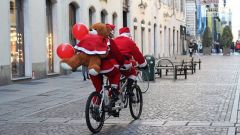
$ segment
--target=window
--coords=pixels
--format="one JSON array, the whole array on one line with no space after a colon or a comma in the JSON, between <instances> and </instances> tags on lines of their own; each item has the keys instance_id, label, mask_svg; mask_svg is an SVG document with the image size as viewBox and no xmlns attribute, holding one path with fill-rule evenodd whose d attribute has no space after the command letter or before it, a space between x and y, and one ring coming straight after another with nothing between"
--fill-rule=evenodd
<instances>
[{"instance_id":1,"label":"window","mask_svg":"<svg viewBox=\"0 0 240 135\"><path fill-rule=\"evenodd\" d=\"M134 31L133 36L134 34L134 39L133 39L136 43L138 40L137 27L138 26L134 26Z\"/></svg>"},{"instance_id":2,"label":"window","mask_svg":"<svg viewBox=\"0 0 240 135\"><path fill-rule=\"evenodd\" d=\"M173 7L173 0L168 0L168 5L169 7Z\"/></svg>"},{"instance_id":3,"label":"window","mask_svg":"<svg viewBox=\"0 0 240 135\"><path fill-rule=\"evenodd\" d=\"M144 52L146 51L144 45L145 47L145 22L143 19L141 22L141 50L143 54L147 54Z\"/></svg>"},{"instance_id":4,"label":"window","mask_svg":"<svg viewBox=\"0 0 240 135\"><path fill-rule=\"evenodd\" d=\"M173 34L172 32L173 36L172 41L173 46L172 50L173 48L173 54L175 54L175 48L176 50L175 45L175 28L173 28Z\"/></svg>"},{"instance_id":5,"label":"window","mask_svg":"<svg viewBox=\"0 0 240 135\"><path fill-rule=\"evenodd\" d=\"M23 1L21 0L10 0L10 37L11 55L11 60L12 72L12 76L13 78L20 77L24 77L25 75L25 64L24 45L24 22L23 5Z\"/></svg>"},{"instance_id":6,"label":"window","mask_svg":"<svg viewBox=\"0 0 240 135\"><path fill-rule=\"evenodd\" d=\"M127 14L129 14L125 11L123 11L123 27L127 27L127 22L128 24L127 19Z\"/></svg>"},{"instance_id":7,"label":"window","mask_svg":"<svg viewBox=\"0 0 240 135\"><path fill-rule=\"evenodd\" d=\"M112 18L112 24L116 26L117 27L117 14L115 13L113 13ZM114 30L114 35L118 34L117 33L117 29L116 27Z\"/></svg>"},{"instance_id":8,"label":"window","mask_svg":"<svg viewBox=\"0 0 240 135\"><path fill-rule=\"evenodd\" d=\"M181 12L184 12L184 8L185 10L184 6L184 2L185 1L181 0Z\"/></svg>"},{"instance_id":9,"label":"window","mask_svg":"<svg viewBox=\"0 0 240 135\"><path fill-rule=\"evenodd\" d=\"M103 23L107 23L107 11L106 10L102 10L101 13L101 22Z\"/></svg>"},{"instance_id":10,"label":"window","mask_svg":"<svg viewBox=\"0 0 240 135\"><path fill-rule=\"evenodd\" d=\"M127 27L128 25L128 17L129 5L129 1L127 0L123 0L123 27Z\"/></svg>"},{"instance_id":11,"label":"window","mask_svg":"<svg viewBox=\"0 0 240 135\"><path fill-rule=\"evenodd\" d=\"M54 54L53 45L53 25L52 10L52 5L51 0L46 0L46 11L47 31L46 35L47 45L47 61L48 59L47 68L47 72L49 73L53 73L54 71L54 57L53 52Z\"/></svg>"},{"instance_id":12,"label":"window","mask_svg":"<svg viewBox=\"0 0 240 135\"><path fill-rule=\"evenodd\" d=\"M158 25L154 24L154 55L156 58L157 54L157 35L156 37L157 31L157 26Z\"/></svg>"},{"instance_id":13,"label":"window","mask_svg":"<svg viewBox=\"0 0 240 135\"><path fill-rule=\"evenodd\" d=\"M168 45L169 43L168 47L169 55L167 56L171 56L171 29L169 27L168 33L169 31L168 36Z\"/></svg>"},{"instance_id":14,"label":"window","mask_svg":"<svg viewBox=\"0 0 240 135\"><path fill-rule=\"evenodd\" d=\"M89 8L89 26L93 25L96 21L96 11L94 7L90 7L92 8Z\"/></svg>"},{"instance_id":15,"label":"window","mask_svg":"<svg viewBox=\"0 0 240 135\"><path fill-rule=\"evenodd\" d=\"M137 28L137 18L134 18L133 22L134 20L134 29L133 33L134 39L133 39L136 43L138 40L138 36L137 31L138 33Z\"/></svg>"},{"instance_id":16,"label":"window","mask_svg":"<svg viewBox=\"0 0 240 135\"><path fill-rule=\"evenodd\" d=\"M76 40L72 34L72 28L75 23L76 25L76 6L72 3L70 3L69 6L69 38L70 42L73 46L76 45Z\"/></svg>"}]
</instances>

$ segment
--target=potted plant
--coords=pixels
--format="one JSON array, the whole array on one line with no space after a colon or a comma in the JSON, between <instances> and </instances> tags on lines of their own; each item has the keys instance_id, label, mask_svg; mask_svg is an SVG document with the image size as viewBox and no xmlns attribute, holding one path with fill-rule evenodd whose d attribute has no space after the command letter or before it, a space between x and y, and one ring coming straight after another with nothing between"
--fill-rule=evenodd
<instances>
[{"instance_id":1,"label":"potted plant","mask_svg":"<svg viewBox=\"0 0 240 135\"><path fill-rule=\"evenodd\" d=\"M207 27L204 32L202 41L203 51L204 56L206 54L210 55L211 54L212 42L212 35L211 31L209 27Z\"/></svg>"},{"instance_id":2,"label":"potted plant","mask_svg":"<svg viewBox=\"0 0 240 135\"><path fill-rule=\"evenodd\" d=\"M229 26L225 26L223 30L223 31L222 35L220 39L220 43L223 49L223 55L230 55L230 50L233 38L232 32L230 27Z\"/></svg>"}]
</instances>

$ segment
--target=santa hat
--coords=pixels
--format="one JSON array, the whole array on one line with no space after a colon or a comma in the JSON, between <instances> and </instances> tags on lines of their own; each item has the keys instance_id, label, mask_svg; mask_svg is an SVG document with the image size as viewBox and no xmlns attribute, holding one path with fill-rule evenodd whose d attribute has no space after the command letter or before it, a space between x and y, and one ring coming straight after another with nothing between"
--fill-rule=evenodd
<instances>
[{"instance_id":1,"label":"santa hat","mask_svg":"<svg viewBox=\"0 0 240 135\"><path fill-rule=\"evenodd\" d=\"M130 29L128 27L124 27L119 29L119 34L128 33L130 33Z\"/></svg>"},{"instance_id":2,"label":"santa hat","mask_svg":"<svg viewBox=\"0 0 240 135\"><path fill-rule=\"evenodd\" d=\"M115 29L115 25L111 24L105 24L108 26L113 30Z\"/></svg>"}]
</instances>

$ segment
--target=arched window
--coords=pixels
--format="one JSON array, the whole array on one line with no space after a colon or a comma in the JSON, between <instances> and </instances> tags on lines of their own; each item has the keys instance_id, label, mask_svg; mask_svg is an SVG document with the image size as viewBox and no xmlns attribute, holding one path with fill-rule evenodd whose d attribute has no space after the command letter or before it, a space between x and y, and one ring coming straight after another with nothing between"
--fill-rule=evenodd
<instances>
[{"instance_id":1,"label":"arched window","mask_svg":"<svg viewBox=\"0 0 240 135\"><path fill-rule=\"evenodd\" d=\"M154 47L152 47L152 35L151 22L149 22L148 25L148 41L147 45L148 49L148 54L153 52L151 51L154 51ZM154 37L154 36L153 35L153 37Z\"/></svg>"},{"instance_id":2,"label":"arched window","mask_svg":"<svg viewBox=\"0 0 240 135\"><path fill-rule=\"evenodd\" d=\"M47 31L46 35L47 45L47 73L50 74L48 73L53 73L54 71L54 53L53 44L54 46L53 41L53 19L52 15L53 17L52 10L52 4L51 0L46 0L46 17Z\"/></svg>"},{"instance_id":3,"label":"arched window","mask_svg":"<svg viewBox=\"0 0 240 135\"><path fill-rule=\"evenodd\" d=\"M176 50L175 43L175 27L173 28L172 39L172 44L173 48L172 46L173 51L173 55L175 55L175 48Z\"/></svg>"},{"instance_id":4,"label":"arched window","mask_svg":"<svg viewBox=\"0 0 240 135\"><path fill-rule=\"evenodd\" d=\"M94 7L93 6L89 8L89 26L90 26L95 23L96 23L96 11Z\"/></svg>"},{"instance_id":5,"label":"arched window","mask_svg":"<svg viewBox=\"0 0 240 135\"><path fill-rule=\"evenodd\" d=\"M107 23L107 16L108 14L106 10L102 10L101 13L101 22L103 23Z\"/></svg>"},{"instance_id":6,"label":"arched window","mask_svg":"<svg viewBox=\"0 0 240 135\"><path fill-rule=\"evenodd\" d=\"M164 49L164 57L165 57L169 56L167 55L168 51L168 47L167 40L168 39L167 34L167 29L165 25L164 30L164 45L163 43Z\"/></svg>"},{"instance_id":7,"label":"arched window","mask_svg":"<svg viewBox=\"0 0 240 135\"><path fill-rule=\"evenodd\" d=\"M171 29L169 27L168 32L168 53L169 53L168 55L170 58L171 54Z\"/></svg>"},{"instance_id":8,"label":"arched window","mask_svg":"<svg viewBox=\"0 0 240 135\"><path fill-rule=\"evenodd\" d=\"M118 26L117 18L117 14L115 13L113 13L112 18L112 24L116 26L116 28L114 29L114 33L116 36L117 32L117 24Z\"/></svg>"},{"instance_id":9,"label":"arched window","mask_svg":"<svg viewBox=\"0 0 240 135\"><path fill-rule=\"evenodd\" d=\"M145 47L145 22L143 19L141 22L141 50L143 54L145 54L145 50L146 52L144 45Z\"/></svg>"},{"instance_id":10,"label":"arched window","mask_svg":"<svg viewBox=\"0 0 240 135\"><path fill-rule=\"evenodd\" d=\"M72 45L76 45L76 39L73 37L72 32L72 27L76 22L76 15L77 5L76 7L75 3L70 3L69 6L69 38L70 42Z\"/></svg>"},{"instance_id":11,"label":"arched window","mask_svg":"<svg viewBox=\"0 0 240 135\"><path fill-rule=\"evenodd\" d=\"M24 21L23 0L10 0L10 37L11 55L11 60L12 72L12 76L13 78L20 77L24 77L25 75L25 64L24 37Z\"/></svg>"},{"instance_id":12,"label":"arched window","mask_svg":"<svg viewBox=\"0 0 240 135\"><path fill-rule=\"evenodd\" d=\"M134 20L134 23L137 23L137 18L134 18L133 22Z\"/></svg>"},{"instance_id":13,"label":"arched window","mask_svg":"<svg viewBox=\"0 0 240 135\"><path fill-rule=\"evenodd\" d=\"M128 19L129 5L129 0L123 0L123 27L127 27L128 25Z\"/></svg>"},{"instance_id":14,"label":"arched window","mask_svg":"<svg viewBox=\"0 0 240 135\"><path fill-rule=\"evenodd\" d=\"M133 22L134 22L133 26L134 25L133 38L133 39L136 43L138 40L138 36L137 32L138 34L137 23L137 18L134 18Z\"/></svg>"},{"instance_id":15,"label":"arched window","mask_svg":"<svg viewBox=\"0 0 240 135\"><path fill-rule=\"evenodd\" d=\"M153 42L154 46L153 44L154 51L154 55L156 58L157 54L157 26L158 25L154 24L154 34L153 32L154 38L154 42L153 40L154 44Z\"/></svg>"}]
</instances>

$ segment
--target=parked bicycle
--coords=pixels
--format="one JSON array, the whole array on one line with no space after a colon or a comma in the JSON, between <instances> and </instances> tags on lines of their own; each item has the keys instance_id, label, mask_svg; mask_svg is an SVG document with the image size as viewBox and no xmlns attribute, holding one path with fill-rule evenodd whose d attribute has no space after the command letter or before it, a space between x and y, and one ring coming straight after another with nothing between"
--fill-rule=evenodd
<instances>
[{"instance_id":1,"label":"parked bicycle","mask_svg":"<svg viewBox=\"0 0 240 135\"><path fill-rule=\"evenodd\" d=\"M127 88L127 78L123 76L121 77L120 86L120 90L119 99L117 102L113 102L109 99L111 99L111 94L109 94L111 88L107 78L105 82L104 88L100 93L96 92L92 92L88 98L85 110L86 122L89 129L92 133L96 133L100 132L103 126L105 121L111 116L112 116L113 112L116 111L120 112L121 110L122 109L127 108L129 103L130 115L135 119L139 119L141 115L142 111L143 102L142 93L140 88L137 83L137 81L135 81L131 88L132 93L130 95L130 91ZM106 119L106 113L108 113L108 117Z\"/></svg>"},{"instance_id":2,"label":"parked bicycle","mask_svg":"<svg viewBox=\"0 0 240 135\"><path fill-rule=\"evenodd\" d=\"M143 70L137 69L137 81L139 86L140 86L142 93L146 93L148 91L149 87L149 78L147 72ZM146 70L148 70L147 68Z\"/></svg>"}]
</instances>

